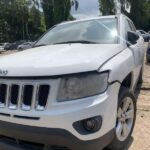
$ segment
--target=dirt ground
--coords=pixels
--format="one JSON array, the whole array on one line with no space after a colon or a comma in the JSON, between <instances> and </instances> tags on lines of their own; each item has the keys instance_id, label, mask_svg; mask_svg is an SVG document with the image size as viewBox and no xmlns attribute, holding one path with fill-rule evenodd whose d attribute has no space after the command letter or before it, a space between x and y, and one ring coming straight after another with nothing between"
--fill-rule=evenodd
<instances>
[{"instance_id":1,"label":"dirt ground","mask_svg":"<svg viewBox=\"0 0 150 150\"><path fill-rule=\"evenodd\" d=\"M150 150L150 64L147 64L145 61L144 66L144 80L143 84L139 87L137 88L136 92L138 97L138 101L137 105L138 105L137 117L135 126L133 134L129 144L125 150ZM4 55L11 53L13 53L8 51L9 52L4 53ZM145 45L145 51L147 48L147 42ZM2 53L1 55L3 55Z\"/></svg>"}]
</instances>

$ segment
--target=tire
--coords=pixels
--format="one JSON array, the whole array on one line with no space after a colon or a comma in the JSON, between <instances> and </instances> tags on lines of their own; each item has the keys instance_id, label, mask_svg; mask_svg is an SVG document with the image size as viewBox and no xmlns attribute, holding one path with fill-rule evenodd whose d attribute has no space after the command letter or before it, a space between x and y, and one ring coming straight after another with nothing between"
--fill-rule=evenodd
<instances>
[{"instance_id":1,"label":"tire","mask_svg":"<svg viewBox=\"0 0 150 150\"><path fill-rule=\"evenodd\" d=\"M147 57L146 59L146 63L149 64L150 62L149 58Z\"/></svg>"},{"instance_id":2,"label":"tire","mask_svg":"<svg viewBox=\"0 0 150 150\"><path fill-rule=\"evenodd\" d=\"M143 82L143 68L142 66L139 77L138 84L142 84Z\"/></svg>"},{"instance_id":3,"label":"tire","mask_svg":"<svg viewBox=\"0 0 150 150\"><path fill-rule=\"evenodd\" d=\"M18 50L19 51L23 51L23 48L20 47Z\"/></svg>"},{"instance_id":4,"label":"tire","mask_svg":"<svg viewBox=\"0 0 150 150\"><path fill-rule=\"evenodd\" d=\"M113 150L123 150L128 144L131 138L132 133L134 128L136 117L136 109L137 111L136 104L136 100L134 96L129 90L128 88L122 87L120 91L118 105L118 110L116 122L116 130L114 138L112 142L108 147L108 149ZM125 106L126 102L131 102L130 106L129 104L129 109L126 110L128 110L127 112L131 111L130 112L130 116L129 114L130 117L132 111L131 110L133 109L132 117L131 120L129 119L125 121L128 127L128 129L131 129L127 132L126 133L124 129L123 131L123 127L125 129L126 126L125 125L124 121L122 121L121 120L122 124L120 122L121 118L119 120L120 112L121 112L120 109L121 108L124 106ZM120 130L119 130L121 126L119 125L122 125L122 131ZM118 136L121 135L120 137ZM122 135L122 139L121 137ZM122 132L119 132L120 131ZM119 134L120 133L122 134Z\"/></svg>"}]
</instances>

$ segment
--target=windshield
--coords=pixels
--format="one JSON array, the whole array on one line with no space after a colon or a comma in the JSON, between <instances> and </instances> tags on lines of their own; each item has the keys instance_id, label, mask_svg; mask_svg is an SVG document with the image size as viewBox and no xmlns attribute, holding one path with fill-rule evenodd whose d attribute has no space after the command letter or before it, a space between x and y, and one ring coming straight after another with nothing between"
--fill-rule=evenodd
<instances>
[{"instance_id":1,"label":"windshield","mask_svg":"<svg viewBox=\"0 0 150 150\"><path fill-rule=\"evenodd\" d=\"M42 45L60 44L67 43L88 43L107 44L116 44L118 41L118 39L117 19L113 18L112 19L108 18L110 19L104 19L92 20L77 22L72 23L62 24L56 26L50 30L37 42L35 46Z\"/></svg>"}]
</instances>

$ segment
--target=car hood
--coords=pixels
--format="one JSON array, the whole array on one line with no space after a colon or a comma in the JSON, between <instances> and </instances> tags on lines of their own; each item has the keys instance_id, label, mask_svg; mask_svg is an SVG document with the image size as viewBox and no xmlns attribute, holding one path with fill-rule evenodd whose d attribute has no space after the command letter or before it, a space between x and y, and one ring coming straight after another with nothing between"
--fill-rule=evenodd
<instances>
[{"instance_id":1,"label":"car hood","mask_svg":"<svg viewBox=\"0 0 150 150\"><path fill-rule=\"evenodd\" d=\"M86 44L62 44L60 45L53 45L45 46L34 48L21 52L19 52L5 56L1 56L0 61L0 76L13 76L17 77L28 76L49 76L56 75L69 74L83 72L98 70L99 67L104 63L123 49L119 44Z\"/></svg>"}]
</instances>

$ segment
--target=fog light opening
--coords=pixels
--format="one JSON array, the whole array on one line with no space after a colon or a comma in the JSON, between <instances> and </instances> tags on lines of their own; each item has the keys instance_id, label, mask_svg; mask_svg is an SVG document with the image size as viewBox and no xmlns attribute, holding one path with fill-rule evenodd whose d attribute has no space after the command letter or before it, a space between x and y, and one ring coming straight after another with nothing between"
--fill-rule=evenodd
<instances>
[{"instance_id":1,"label":"fog light opening","mask_svg":"<svg viewBox=\"0 0 150 150\"><path fill-rule=\"evenodd\" d=\"M101 117L93 117L95 118L91 118L83 121L83 125L84 129L90 132L98 132L96 131L100 130L102 124L102 120Z\"/></svg>"}]
</instances>

